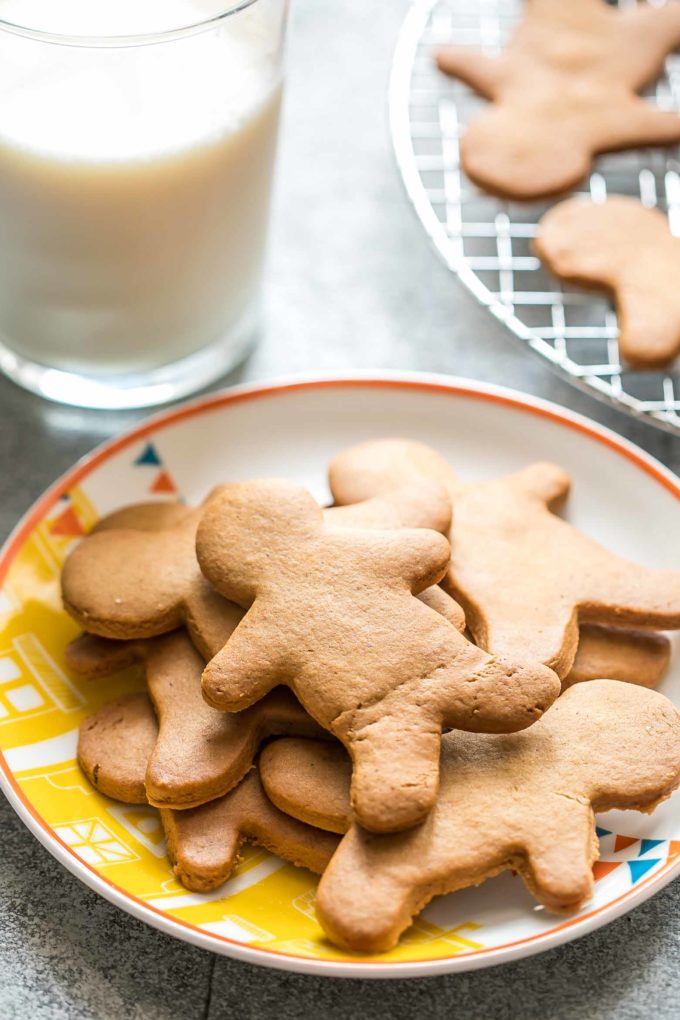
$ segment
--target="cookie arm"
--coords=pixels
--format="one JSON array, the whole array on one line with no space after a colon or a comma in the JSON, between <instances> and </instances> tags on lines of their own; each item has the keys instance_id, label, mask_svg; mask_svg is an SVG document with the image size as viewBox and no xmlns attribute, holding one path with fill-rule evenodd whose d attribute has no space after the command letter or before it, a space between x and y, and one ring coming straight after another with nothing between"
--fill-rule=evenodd
<instances>
[{"instance_id":1,"label":"cookie arm","mask_svg":"<svg viewBox=\"0 0 680 1020\"><path fill-rule=\"evenodd\" d=\"M240 818L230 810L233 793L188 811L161 810L160 814L166 837L168 855L175 875L186 888L199 892L208 892L218 887L228 879L238 860L239 851L243 838L239 829Z\"/></svg>"},{"instance_id":2,"label":"cookie arm","mask_svg":"<svg viewBox=\"0 0 680 1020\"><path fill-rule=\"evenodd\" d=\"M666 111L637 96L630 96L616 104L611 104L601 115L597 128L597 134L591 139L593 152L603 152L643 145L662 145L680 141L680 115L673 111Z\"/></svg>"},{"instance_id":3,"label":"cookie arm","mask_svg":"<svg viewBox=\"0 0 680 1020\"><path fill-rule=\"evenodd\" d=\"M458 78L473 89L481 96L489 100L495 99L498 94L501 79L502 65L502 58L489 57L480 51L471 47L450 46L439 50L436 56L437 65L441 71L451 77Z\"/></svg>"},{"instance_id":4,"label":"cookie arm","mask_svg":"<svg viewBox=\"0 0 680 1020\"><path fill-rule=\"evenodd\" d=\"M567 473L557 465L546 462L538 462L527 467L506 479L508 484L545 503L549 509L556 509L563 503L569 493L571 481Z\"/></svg>"},{"instance_id":5,"label":"cookie arm","mask_svg":"<svg viewBox=\"0 0 680 1020\"><path fill-rule=\"evenodd\" d=\"M83 632L66 646L65 659L68 666L76 674L92 679L105 677L127 668L144 658L144 643L134 641L124 641L100 637L89 633Z\"/></svg>"},{"instance_id":6,"label":"cookie arm","mask_svg":"<svg viewBox=\"0 0 680 1020\"><path fill-rule=\"evenodd\" d=\"M417 595L442 580L446 573L450 561L451 549L448 540L436 532L424 529L404 529L390 533L384 533L377 549L377 567L378 571L386 569L409 586L413 594Z\"/></svg>"},{"instance_id":7,"label":"cookie arm","mask_svg":"<svg viewBox=\"0 0 680 1020\"><path fill-rule=\"evenodd\" d=\"M202 683L203 696L210 705L221 710L233 712L246 708L258 701L277 685L286 683L288 677L294 673L286 659L285 650L281 645L282 637L279 629L268 621L266 615L255 604L248 612L225 645L210 661L203 672Z\"/></svg>"}]
</instances>

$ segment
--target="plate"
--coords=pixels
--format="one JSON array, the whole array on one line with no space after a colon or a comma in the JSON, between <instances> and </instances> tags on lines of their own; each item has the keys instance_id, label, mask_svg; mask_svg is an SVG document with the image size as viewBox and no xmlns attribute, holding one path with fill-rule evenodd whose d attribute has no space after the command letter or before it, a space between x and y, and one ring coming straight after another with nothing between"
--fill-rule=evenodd
<instances>
[{"instance_id":1,"label":"plate","mask_svg":"<svg viewBox=\"0 0 680 1020\"><path fill-rule=\"evenodd\" d=\"M632 371L619 364L617 316L606 296L561 284L544 269L530 247L540 218L557 201L512 202L488 195L475 186L460 169L459 140L467 122L486 105L468 86L439 72L432 57L436 48L454 41L497 55L523 13L524 0L415 0L405 19L394 57L390 88L390 120L394 149L406 189L423 226L448 268L515 336L570 383L650 423L680 435L680 360L667 371ZM631 150L598 157L580 192L599 202L610 193L632 195L648 206L658 206L668 217L671 231L680 234L680 146ZM666 109L680 110L680 54L670 55L663 75L646 94L649 100ZM619 0L620 6L629 6L631 0Z\"/></svg>"},{"instance_id":2,"label":"plate","mask_svg":"<svg viewBox=\"0 0 680 1020\"><path fill-rule=\"evenodd\" d=\"M617 552L653 566L680 562L678 520L679 480L641 450L599 426L554 405L498 388L435 376L302 380L233 390L166 412L103 446L64 475L24 517L0 554L0 748L0 785L20 817L50 852L83 882L121 908L161 930L199 946L248 961L289 970L344 976L404 977L470 969L516 959L580 936L632 908L680 873L680 796L676 795L653 814L610 813L599 820L602 852L592 901L574 918L553 917L535 904L519 879L507 873L480 886L432 902L394 950L378 957L354 956L329 945L314 918L314 877L256 848L248 850L236 874L218 891L208 894L189 893L172 877L165 855L161 825L154 808L118 804L92 790L75 763L77 726L106 701L141 685L133 670L110 680L86 681L68 674L63 649L77 629L61 610L57 576L66 553L101 515L129 501L180 497L196 504L216 482L260 476L287 476L309 487L320 501L328 498L324 472L329 459L347 445L371 437L398 435L418 439L438 448L465 478L482 478L512 471L533 460L552 459L564 466L575 479L568 512L572 521ZM663 691L680 705L680 666L663 683Z\"/></svg>"}]
</instances>

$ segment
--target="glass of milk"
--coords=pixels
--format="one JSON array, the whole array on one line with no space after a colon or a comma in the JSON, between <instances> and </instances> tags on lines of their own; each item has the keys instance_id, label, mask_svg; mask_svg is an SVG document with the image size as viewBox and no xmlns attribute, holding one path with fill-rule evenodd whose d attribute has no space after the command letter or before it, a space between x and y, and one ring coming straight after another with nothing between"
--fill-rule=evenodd
<instances>
[{"instance_id":1,"label":"glass of milk","mask_svg":"<svg viewBox=\"0 0 680 1020\"><path fill-rule=\"evenodd\" d=\"M119 408L162 403L201 388L229 370L244 356L255 334L282 86L282 53L287 4L284 0L0 0L0 368L18 384L52 399L81 406Z\"/></svg>"}]
</instances>

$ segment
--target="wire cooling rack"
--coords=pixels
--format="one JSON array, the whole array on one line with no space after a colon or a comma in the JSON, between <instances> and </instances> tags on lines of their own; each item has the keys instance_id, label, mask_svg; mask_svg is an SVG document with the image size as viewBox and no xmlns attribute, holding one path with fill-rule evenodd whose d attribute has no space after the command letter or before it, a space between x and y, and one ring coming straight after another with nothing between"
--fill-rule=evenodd
<instances>
[{"instance_id":1,"label":"wire cooling rack","mask_svg":"<svg viewBox=\"0 0 680 1020\"><path fill-rule=\"evenodd\" d=\"M433 57L436 47L453 41L497 55L523 11L521 0L416 0L404 23L394 57L390 87L390 120L395 153L407 190L424 227L446 263L477 298L522 341L576 385L661 428L680 432L680 371L631 371L619 363L617 317L607 297L564 286L550 277L530 248L540 218L554 202L519 203L488 196L467 179L459 164L459 141L467 121L485 105L468 87L438 72ZM598 158L581 193L600 201L609 193L633 195L666 212L673 232L680 235L680 149L643 149ZM680 109L680 56L674 55L666 61L665 74L648 93L649 99L666 109ZM618 0L621 8L637 0Z\"/></svg>"}]
</instances>

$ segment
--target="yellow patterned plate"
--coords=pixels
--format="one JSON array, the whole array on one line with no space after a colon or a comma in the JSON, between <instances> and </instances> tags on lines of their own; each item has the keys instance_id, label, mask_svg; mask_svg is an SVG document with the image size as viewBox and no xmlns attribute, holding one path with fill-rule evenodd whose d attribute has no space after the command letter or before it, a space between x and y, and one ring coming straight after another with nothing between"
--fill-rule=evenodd
<instances>
[{"instance_id":1,"label":"yellow patterned plate","mask_svg":"<svg viewBox=\"0 0 680 1020\"><path fill-rule=\"evenodd\" d=\"M165 856L162 830L155 809L121 805L95 792L83 778L74 759L79 722L106 701L140 685L139 675L128 671L111 680L88 682L68 674L63 649L77 629L60 608L58 576L65 554L101 515L124 503L157 497L198 502L217 481L287 474L326 500L325 465L343 446L372 436L405 435L435 445L464 477L486 477L514 470L531 460L554 459L575 478L569 516L576 524L623 555L653 565L680 564L679 480L640 450L589 421L557 407L501 389L443 378L386 376L381 378L319 379L231 391L172 410L100 448L60 479L22 520L0 555L0 784L17 813L52 854L85 883L128 912L165 931L207 949L283 969L348 976L402 977L481 967L541 951L590 931L633 907L680 873L680 798L676 795L651 816L612 812L600 819L601 852L593 900L574 918L550 916L532 901L520 880L507 873L479 887L433 901L392 952L369 958L337 950L324 938L314 915L315 879L261 850L249 850L234 876L213 894L188 893L172 876ZM662 689L680 705L680 671L677 661Z\"/></svg>"}]
</instances>

